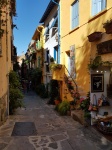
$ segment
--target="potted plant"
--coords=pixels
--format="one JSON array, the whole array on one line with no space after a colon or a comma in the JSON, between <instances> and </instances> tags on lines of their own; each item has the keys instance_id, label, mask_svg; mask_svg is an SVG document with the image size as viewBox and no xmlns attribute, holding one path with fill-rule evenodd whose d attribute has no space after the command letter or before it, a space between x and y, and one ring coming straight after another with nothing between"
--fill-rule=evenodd
<instances>
[{"instance_id":1,"label":"potted plant","mask_svg":"<svg viewBox=\"0 0 112 150\"><path fill-rule=\"evenodd\" d=\"M58 109L57 109L60 115L67 115L69 110L70 113L70 102L66 100L64 100L58 105Z\"/></svg>"},{"instance_id":2,"label":"potted plant","mask_svg":"<svg viewBox=\"0 0 112 150\"><path fill-rule=\"evenodd\" d=\"M97 55L99 56L97 56L93 59L91 59L89 64L88 65L88 69L90 69L94 70L98 68L100 66L101 66L103 62L102 61L101 56Z\"/></svg>"},{"instance_id":3,"label":"potted plant","mask_svg":"<svg viewBox=\"0 0 112 150\"><path fill-rule=\"evenodd\" d=\"M88 36L88 38L89 42L92 42L100 40L102 36L102 32L94 32Z\"/></svg>"},{"instance_id":4,"label":"potted plant","mask_svg":"<svg viewBox=\"0 0 112 150\"><path fill-rule=\"evenodd\" d=\"M103 28L105 28L107 34L112 34L112 19L109 19L111 20L107 20L104 24L103 22Z\"/></svg>"},{"instance_id":5,"label":"potted plant","mask_svg":"<svg viewBox=\"0 0 112 150\"><path fill-rule=\"evenodd\" d=\"M53 70L61 69L63 67L61 66L63 65L59 64L53 62L51 63L50 64L50 69Z\"/></svg>"}]
</instances>

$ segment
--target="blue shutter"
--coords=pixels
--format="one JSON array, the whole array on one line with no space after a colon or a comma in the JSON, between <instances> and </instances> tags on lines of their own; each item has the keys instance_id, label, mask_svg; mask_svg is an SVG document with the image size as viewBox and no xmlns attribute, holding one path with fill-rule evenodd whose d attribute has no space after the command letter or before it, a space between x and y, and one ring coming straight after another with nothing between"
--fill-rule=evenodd
<instances>
[{"instance_id":1,"label":"blue shutter","mask_svg":"<svg viewBox=\"0 0 112 150\"><path fill-rule=\"evenodd\" d=\"M98 0L97 9L97 13L99 13L102 9L102 0Z\"/></svg>"},{"instance_id":2,"label":"blue shutter","mask_svg":"<svg viewBox=\"0 0 112 150\"><path fill-rule=\"evenodd\" d=\"M92 0L92 16L94 16L97 12L97 0Z\"/></svg>"},{"instance_id":3,"label":"blue shutter","mask_svg":"<svg viewBox=\"0 0 112 150\"><path fill-rule=\"evenodd\" d=\"M102 0L102 10L106 8L106 0Z\"/></svg>"},{"instance_id":4,"label":"blue shutter","mask_svg":"<svg viewBox=\"0 0 112 150\"><path fill-rule=\"evenodd\" d=\"M54 59L56 62L56 49L54 47Z\"/></svg>"},{"instance_id":5,"label":"blue shutter","mask_svg":"<svg viewBox=\"0 0 112 150\"><path fill-rule=\"evenodd\" d=\"M72 9L72 30L74 27L74 18L75 14L74 9L75 11L74 6L73 4Z\"/></svg>"},{"instance_id":6,"label":"blue shutter","mask_svg":"<svg viewBox=\"0 0 112 150\"><path fill-rule=\"evenodd\" d=\"M72 5L72 29L75 27L77 27L79 23L79 2L78 1Z\"/></svg>"},{"instance_id":7,"label":"blue shutter","mask_svg":"<svg viewBox=\"0 0 112 150\"><path fill-rule=\"evenodd\" d=\"M58 61L57 59L59 65L60 63L60 46L58 46Z\"/></svg>"},{"instance_id":8,"label":"blue shutter","mask_svg":"<svg viewBox=\"0 0 112 150\"><path fill-rule=\"evenodd\" d=\"M75 6L76 12L76 16L75 23L76 21L76 26L78 26L79 22L79 2L77 1Z\"/></svg>"}]
</instances>

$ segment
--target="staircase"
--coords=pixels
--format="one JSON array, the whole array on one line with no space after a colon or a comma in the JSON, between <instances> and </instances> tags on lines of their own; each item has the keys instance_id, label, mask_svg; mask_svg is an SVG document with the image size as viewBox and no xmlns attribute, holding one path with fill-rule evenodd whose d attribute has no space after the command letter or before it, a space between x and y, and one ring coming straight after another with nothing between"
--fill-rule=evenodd
<instances>
[{"instance_id":1,"label":"staircase","mask_svg":"<svg viewBox=\"0 0 112 150\"><path fill-rule=\"evenodd\" d=\"M71 101L75 100L80 99L80 95L78 89L77 83L75 81L71 76L67 68L66 67L67 66L63 66L65 67L64 79L64 87L66 92L65 95L66 93L65 97L66 97Z\"/></svg>"}]
</instances>

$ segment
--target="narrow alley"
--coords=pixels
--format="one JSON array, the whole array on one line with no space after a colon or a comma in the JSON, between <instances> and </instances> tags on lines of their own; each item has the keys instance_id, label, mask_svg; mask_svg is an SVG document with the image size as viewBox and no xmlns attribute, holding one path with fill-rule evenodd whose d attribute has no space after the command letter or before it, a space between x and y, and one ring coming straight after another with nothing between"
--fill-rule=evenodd
<instances>
[{"instance_id":1,"label":"narrow alley","mask_svg":"<svg viewBox=\"0 0 112 150\"><path fill-rule=\"evenodd\" d=\"M59 116L56 111L55 113L54 106L52 105L46 105L47 99L42 99L35 94L34 92L30 91L24 95L24 100L25 108L18 109L15 114L15 115L10 116L4 124L4 125L0 127L0 150L91 150L112 150L112 143L104 138L103 136L96 131L92 130L92 128L90 127L85 127L80 124L72 119L71 116Z\"/></svg>"}]
</instances>

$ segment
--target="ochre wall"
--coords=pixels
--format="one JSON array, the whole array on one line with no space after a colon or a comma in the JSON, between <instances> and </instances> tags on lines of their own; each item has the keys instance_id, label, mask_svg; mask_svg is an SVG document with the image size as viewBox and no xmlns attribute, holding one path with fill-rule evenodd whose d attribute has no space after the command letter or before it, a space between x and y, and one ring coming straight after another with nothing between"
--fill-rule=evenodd
<instances>
[{"instance_id":1,"label":"ochre wall","mask_svg":"<svg viewBox=\"0 0 112 150\"><path fill-rule=\"evenodd\" d=\"M111 18L112 10L112 2L111 0L107 0L107 9L93 17L91 17L91 1L87 0L85 3L85 0L80 0L79 3L79 26L73 30L70 29L71 22L70 24L71 16L71 4L75 1L73 0L68 0L70 1L62 0L60 2L60 9L60 32L61 36L60 40L61 46L61 63L66 65L66 67L68 63L67 60L67 56L65 52L66 51L70 50L70 46L73 45L75 45L75 63L74 61L76 68L76 79L75 79L78 85L84 93L81 95L86 95L89 90L90 92L90 74L88 73L88 69L87 69L90 58L94 58L96 54L96 44L100 43L107 40L111 39L111 35L109 35L105 34L105 31L102 24ZM96 42L92 42L92 43L88 41L88 35L94 32L95 31L99 31L103 33L102 35L102 39ZM110 60L108 59L112 58L112 54L107 54L102 56L102 57L105 61L105 59Z\"/></svg>"},{"instance_id":2,"label":"ochre wall","mask_svg":"<svg viewBox=\"0 0 112 150\"><path fill-rule=\"evenodd\" d=\"M2 28L4 29L4 33L2 39L1 37L2 43L2 53L0 57L0 126L6 119L6 117L8 113L8 102L7 104L8 98L8 93L9 81L9 77L8 75L11 69L14 69L12 68L11 55L11 42L12 34L11 23L12 25L11 21L11 17L10 17L8 12L10 11L8 9L8 11L6 10L7 14L4 14L3 17L4 21L6 18L7 22ZM6 7L8 8L9 6ZM5 9L7 8L5 8L3 8Z\"/></svg>"}]
</instances>

